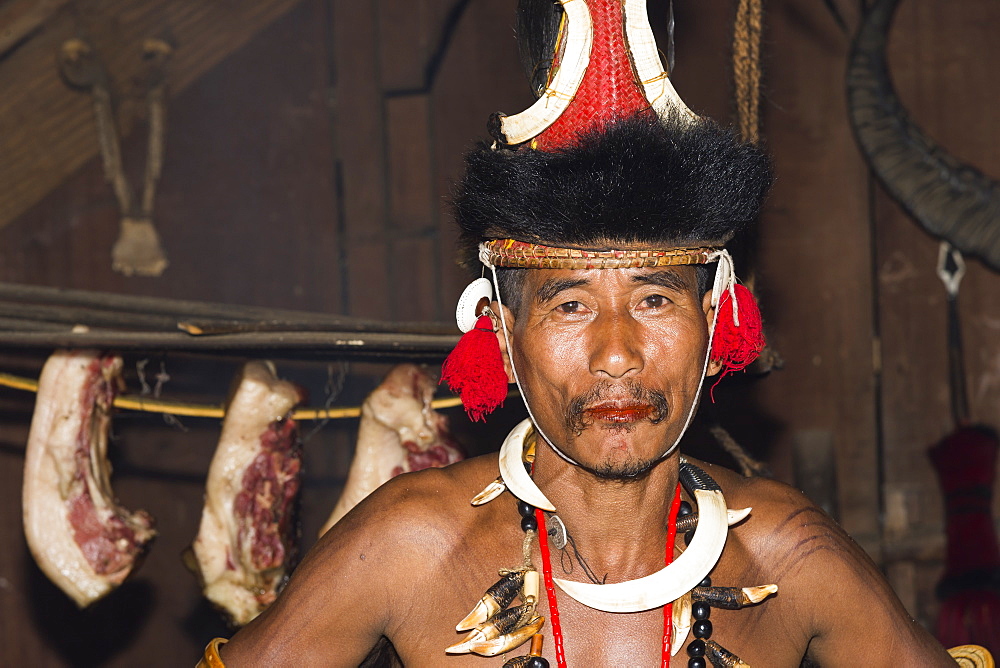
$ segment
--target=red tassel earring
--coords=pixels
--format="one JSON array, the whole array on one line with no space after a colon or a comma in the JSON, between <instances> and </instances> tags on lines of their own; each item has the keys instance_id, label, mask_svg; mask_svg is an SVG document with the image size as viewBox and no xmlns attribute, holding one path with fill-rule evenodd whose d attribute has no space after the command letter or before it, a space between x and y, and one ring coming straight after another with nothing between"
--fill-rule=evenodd
<instances>
[{"instance_id":1,"label":"red tassel earring","mask_svg":"<svg viewBox=\"0 0 1000 668\"><path fill-rule=\"evenodd\" d=\"M736 309L731 306L730 290L725 290L720 300L711 349L711 359L723 363L720 379L730 372L744 369L756 359L765 346L761 316L759 309L751 292L742 285L737 283L733 291L736 297ZM733 311L740 322L737 326Z\"/></svg>"},{"instance_id":2,"label":"red tassel earring","mask_svg":"<svg viewBox=\"0 0 1000 668\"><path fill-rule=\"evenodd\" d=\"M507 394L508 382L498 341L490 315L479 316L474 328L463 335L456 346L443 363L441 382L446 382L451 390L459 395L469 417L472 421L485 420L485 416L503 404Z\"/></svg>"}]
</instances>

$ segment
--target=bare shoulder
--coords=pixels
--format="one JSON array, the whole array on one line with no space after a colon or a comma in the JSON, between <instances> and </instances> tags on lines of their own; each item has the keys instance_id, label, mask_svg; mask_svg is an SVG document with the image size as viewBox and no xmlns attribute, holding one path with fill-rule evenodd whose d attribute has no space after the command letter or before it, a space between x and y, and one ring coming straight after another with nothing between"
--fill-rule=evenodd
<instances>
[{"instance_id":1,"label":"bare shoulder","mask_svg":"<svg viewBox=\"0 0 1000 668\"><path fill-rule=\"evenodd\" d=\"M792 603L801 608L798 613L818 628L822 627L822 614L813 614L815 600L826 595L840 593L836 589L851 588L882 592L896 600L874 562L838 524L835 520L800 491L782 482L760 477L747 478L719 466L706 465L706 470L722 487L728 506L733 509L752 508L749 517L731 529L730 534L736 553L742 558L745 576L779 584L784 606Z\"/></svg>"},{"instance_id":2,"label":"bare shoulder","mask_svg":"<svg viewBox=\"0 0 1000 668\"><path fill-rule=\"evenodd\" d=\"M389 635L398 622L392 615L407 610L424 573L438 571L452 562L467 535L469 499L496 475L496 457L471 459L444 469L430 469L393 478L352 509L309 551L274 604L231 639L222 652L228 666L308 664L319 657L337 657L343 661L327 665L357 666L383 635Z\"/></svg>"},{"instance_id":3,"label":"bare shoulder","mask_svg":"<svg viewBox=\"0 0 1000 668\"><path fill-rule=\"evenodd\" d=\"M779 591L773 602L767 603L769 616L777 621L786 634L800 634L807 643L809 656L821 665L855 665L860 658L858 639L876 637L885 639L879 646L866 645L864 664L872 666L918 665L925 666L954 666L954 662L928 632L911 618L874 562L828 514L790 485L764 478L745 478L725 468L705 464L704 468L721 485L729 508L752 508L749 518L731 529L732 550L728 545L722 561L739 580L755 584L776 583Z\"/></svg>"},{"instance_id":4,"label":"bare shoulder","mask_svg":"<svg viewBox=\"0 0 1000 668\"><path fill-rule=\"evenodd\" d=\"M733 533L773 575L783 574L801 567L804 562L836 555L842 560L871 562L866 555L832 518L800 491L782 482L762 477L746 478L726 468L704 463L704 468L719 484L723 490L728 506L733 509L751 508L749 519L734 528Z\"/></svg>"}]
</instances>

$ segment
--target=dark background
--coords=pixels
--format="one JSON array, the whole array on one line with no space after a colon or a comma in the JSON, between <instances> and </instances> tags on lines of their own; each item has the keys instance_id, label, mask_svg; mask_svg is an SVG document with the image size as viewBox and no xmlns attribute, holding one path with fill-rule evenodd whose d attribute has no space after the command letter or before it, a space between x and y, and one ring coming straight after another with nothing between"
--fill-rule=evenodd
<instances>
[{"instance_id":1,"label":"dark background","mask_svg":"<svg viewBox=\"0 0 1000 668\"><path fill-rule=\"evenodd\" d=\"M468 277L453 264L454 233L446 201L464 151L485 137L485 120L494 110L516 113L532 102L516 59L512 0L438 0L52 1L0 0L0 281L327 312L396 321L447 320ZM777 178L750 260L737 270L755 278L770 339L785 368L765 377L724 380L708 412L781 479L803 488L826 506L884 569L913 616L926 625L937 611L932 589L942 569L944 542L940 492L924 451L950 429L943 289L934 273L938 243L918 229L873 182L848 127L843 83L849 35L859 20L860 2L834 1L849 29L842 31L823 0L769 0L765 8L763 116L765 141L775 160ZM127 508L145 508L157 517L160 535L137 576L92 608L81 612L33 566L21 533L20 483L33 395L0 387L0 664L39 666L191 666L210 637L230 633L203 599L179 556L197 532L204 478L219 429L219 420L184 418L172 424L157 415L121 412L113 425L114 488ZM903 0L893 31L889 54L897 88L917 123L958 157L1000 176L996 73L1000 63L1000 5L993 0ZM110 250L118 231L118 209L102 172L89 98L60 81L55 57L62 42L76 35L92 40L114 79L125 164L137 184L145 161L146 114L138 82L143 38L165 36L177 47L169 65L166 156L155 216L171 265L160 278L126 278L110 270ZM730 38L735 2L678 0L675 87L694 110L731 123ZM972 418L1000 425L1000 280L972 260L961 293ZM302 537L307 548L337 498L352 453L355 419L330 422L307 438ZM131 392L139 391L134 364L170 374L163 394L172 400L221 402L240 360L150 351L126 356ZM514 400L486 427L471 427L460 410L450 410L455 428L471 452L493 451L524 409ZM309 387L312 406L324 403L328 373L341 372L337 362L277 359L280 373ZM386 364L351 362L337 405L357 405L388 368ZM6 349L0 370L35 377L45 356ZM730 461L706 433L703 419L690 434L691 447L716 462ZM651 1L651 17L659 33L664 25L661 3Z\"/></svg>"}]
</instances>

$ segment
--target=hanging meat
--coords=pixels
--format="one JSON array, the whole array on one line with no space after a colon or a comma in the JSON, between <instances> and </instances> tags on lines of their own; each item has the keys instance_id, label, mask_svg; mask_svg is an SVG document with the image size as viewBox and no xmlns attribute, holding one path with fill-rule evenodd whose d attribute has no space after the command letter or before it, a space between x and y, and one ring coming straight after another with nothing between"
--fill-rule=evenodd
<instances>
[{"instance_id":1,"label":"hanging meat","mask_svg":"<svg viewBox=\"0 0 1000 668\"><path fill-rule=\"evenodd\" d=\"M227 614L233 625L245 625L272 602L287 578L295 555L296 524L295 507L300 486L301 452L297 423L288 416L293 408L304 399L303 391L292 383L278 379L270 362L253 361L245 365L227 406L220 441L209 469L205 501L199 533L193 544L193 567L201 579L205 596Z\"/></svg>"},{"instance_id":2,"label":"hanging meat","mask_svg":"<svg viewBox=\"0 0 1000 668\"><path fill-rule=\"evenodd\" d=\"M110 486L111 466L106 457L113 399L122 386L122 358L89 350L55 351L45 364L39 380L38 393L27 446L23 486L23 514L25 534L29 548L41 570L81 607L89 605L121 584L136 567L155 532L152 519L144 510L133 513L118 505Z\"/></svg>"},{"instance_id":3,"label":"hanging meat","mask_svg":"<svg viewBox=\"0 0 1000 668\"><path fill-rule=\"evenodd\" d=\"M421 368L412 364L402 364L394 367L363 403L355 454L343 492L332 513L321 530L321 535L370 493L389 479L402 473L434 467L442 467L461 460L465 456L449 433L447 417L433 410L431 402L436 382Z\"/></svg>"}]
</instances>

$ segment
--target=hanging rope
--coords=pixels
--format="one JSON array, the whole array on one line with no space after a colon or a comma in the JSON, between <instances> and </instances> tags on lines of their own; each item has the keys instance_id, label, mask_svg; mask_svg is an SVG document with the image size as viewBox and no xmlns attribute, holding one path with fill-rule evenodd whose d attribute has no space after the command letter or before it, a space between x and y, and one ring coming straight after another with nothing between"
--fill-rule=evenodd
<instances>
[{"instance_id":1,"label":"hanging rope","mask_svg":"<svg viewBox=\"0 0 1000 668\"><path fill-rule=\"evenodd\" d=\"M112 268L126 275L159 276L168 264L152 219L156 185L162 170L165 122L164 66L173 49L164 40L147 38L143 44L143 57L147 67L147 83L146 100L149 112L149 128L146 165L139 205L135 203L132 190L125 175L121 153L121 141L116 127L111 79L91 45L82 39L73 38L63 44L59 54L60 67L65 80L73 86L91 92L99 144L106 180L111 184L121 214L120 235L112 250Z\"/></svg>"},{"instance_id":2,"label":"hanging rope","mask_svg":"<svg viewBox=\"0 0 1000 668\"><path fill-rule=\"evenodd\" d=\"M760 119L759 108L761 75L760 58L760 48L762 33L762 0L738 0L737 12L734 26L733 51L733 62L735 95L737 107L737 119L741 137L745 141L756 144L760 138Z\"/></svg>"},{"instance_id":3,"label":"hanging rope","mask_svg":"<svg viewBox=\"0 0 1000 668\"><path fill-rule=\"evenodd\" d=\"M727 430L720 425L716 424L710 427L710 431L723 448L738 464L744 477L753 477L757 476L770 477L770 472L766 464L755 459L735 440Z\"/></svg>"}]
</instances>

